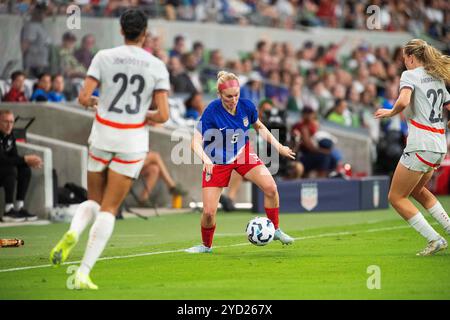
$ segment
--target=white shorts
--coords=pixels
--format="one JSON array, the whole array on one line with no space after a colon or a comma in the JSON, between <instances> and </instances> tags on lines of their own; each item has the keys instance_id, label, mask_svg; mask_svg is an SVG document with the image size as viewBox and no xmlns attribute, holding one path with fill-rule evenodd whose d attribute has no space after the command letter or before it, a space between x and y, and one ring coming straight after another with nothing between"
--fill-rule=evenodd
<instances>
[{"instance_id":1,"label":"white shorts","mask_svg":"<svg viewBox=\"0 0 450 320\"><path fill-rule=\"evenodd\" d=\"M404 166L410 170L426 173L430 171L438 168L443 160L446 154L428 151L416 151L412 152L404 152L400 159L400 163Z\"/></svg>"},{"instance_id":2,"label":"white shorts","mask_svg":"<svg viewBox=\"0 0 450 320\"><path fill-rule=\"evenodd\" d=\"M98 149L94 147L89 147L88 171L93 172L101 172L108 168L118 173L131 178L137 179L144 164L147 152L135 153L117 153L105 151Z\"/></svg>"}]
</instances>

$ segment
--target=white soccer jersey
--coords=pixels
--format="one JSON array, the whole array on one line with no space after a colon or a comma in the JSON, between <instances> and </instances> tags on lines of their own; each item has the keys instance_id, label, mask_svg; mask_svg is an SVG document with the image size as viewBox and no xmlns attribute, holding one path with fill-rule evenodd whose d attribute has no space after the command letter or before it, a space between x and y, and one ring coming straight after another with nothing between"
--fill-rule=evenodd
<instances>
[{"instance_id":1,"label":"white soccer jersey","mask_svg":"<svg viewBox=\"0 0 450 320\"><path fill-rule=\"evenodd\" d=\"M163 62L141 48L130 45L124 45L118 47L99 51L93 59L88 71L87 75L96 79L101 83L98 109L89 139L90 145L101 150L113 152L128 153L144 152L148 151L149 143L148 130L145 124L146 113L151 105L154 90L170 90L169 75L167 69Z\"/></svg>"},{"instance_id":2,"label":"white soccer jersey","mask_svg":"<svg viewBox=\"0 0 450 320\"><path fill-rule=\"evenodd\" d=\"M421 150L442 153L447 153L447 147L445 133L444 112L443 108L450 105L450 96L446 89L444 81L436 79L427 73L423 67L419 67L412 70L403 71L400 81L400 90L404 88L411 88L413 91L409 110L405 113L408 119L408 132L407 145L404 151L409 152L417 151Z\"/></svg>"}]
</instances>

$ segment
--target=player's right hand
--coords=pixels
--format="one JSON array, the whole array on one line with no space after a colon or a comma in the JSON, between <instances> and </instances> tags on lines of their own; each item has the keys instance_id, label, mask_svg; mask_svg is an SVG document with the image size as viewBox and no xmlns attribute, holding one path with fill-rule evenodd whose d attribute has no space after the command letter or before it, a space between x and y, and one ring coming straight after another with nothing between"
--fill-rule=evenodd
<instances>
[{"instance_id":1,"label":"player's right hand","mask_svg":"<svg viewBox=\"0 0 450 320\"><path fill-rule=\"evenodd\" d=\"M35 155L27 155L23 157L27 165L32 168L41 168L43 163L42 159L39 156Z\"/></svg>"},{"instance_id":2,"label":"player's right hand","mask_svg":"<svg viewBox=\"0 0 450 320\"><path fill-rule=\"evenodd\" d=\"M203 164L203 171L204 171L208 174L212 174L213 172L213 170L214 164L209 161Z\"/></svg>"}]
</instances>

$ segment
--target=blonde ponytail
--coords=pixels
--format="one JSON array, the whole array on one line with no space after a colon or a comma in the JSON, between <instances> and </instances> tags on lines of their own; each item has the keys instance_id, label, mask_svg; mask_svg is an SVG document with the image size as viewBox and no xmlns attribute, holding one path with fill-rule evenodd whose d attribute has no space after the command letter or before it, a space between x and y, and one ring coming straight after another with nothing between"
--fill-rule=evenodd
<instances>
[{"instance_id":1,"label":"blonde ponytail","mask_svg":"<svg viewBox=\"0 0 450 320\"><path fill-rule=\"evenodd\" d=\"M423 63L424 68L427 73L436 78L444 81L445 83L450 84L450 56L445 55L435 48L423 40L419 39L413 39L408 42L404 47L404 53L407 55L414 55L417 59Z\"/></svg>"},{"instance_id":2,"label":"blonde ponytail","mask_svg":"<svg viewBox=\"0 0 450 320\"><path fill-rule=\"evenodd\" d=\"M448 84L450 84L450 56L444 55L438 50L431 46L427 45L424 51L424 67L427 72L434 77L443 80Z\"/></svg>"}]
</instances>

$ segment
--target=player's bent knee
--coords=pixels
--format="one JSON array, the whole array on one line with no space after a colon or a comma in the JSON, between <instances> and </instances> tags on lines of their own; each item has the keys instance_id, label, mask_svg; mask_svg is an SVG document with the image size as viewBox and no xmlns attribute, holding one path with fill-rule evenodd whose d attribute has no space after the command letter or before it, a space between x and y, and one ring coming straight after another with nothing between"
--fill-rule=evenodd
<instances>
[{"instance_id":1,"label":"player's bent knee","mask_svg":"<svg viewBox=\"0 0 450 320\"><path fill-rule=\"evenodd\" d=\"M400 195L396 193L390 192L389 192L388 196L388 200L392 205L396 205L398 201L405 197L403 197Z\"/></svg>"},{"instance_id":2,"label":"player's bent knee","mask_svg":"<svg viewBox=\"0 0 450 320\"><path fill-rule=\"evenodd\" d=\"M411 196L417 200L419 198L423 198L424 194L423 193L423 189L419 189L421 190L414 190L411 194Z\"/></svg>"},{"instance_id":3,"label":"player's bent knee","mask_svg":"<svg viewBox=\"0 0 450 320\"><path fill-rule=\"evenodd\" d=\"M267 185L262 188L264 193L266 196L271 198L276 197L278 193L277 186L275 183L272 183Z\"/></svg>"},{"instance_id":4,"label":"player's bent knee","mask_svg":"<svg viewBox=\"0 0 450 320\"><path fill-rule=\"evenodd\" d=\"M216 208L212 208L212 207L205 206L203 210L203 214L205 217L206 218L211 218L215 216L216 212Z\"/></svg>"}]
</instances>

